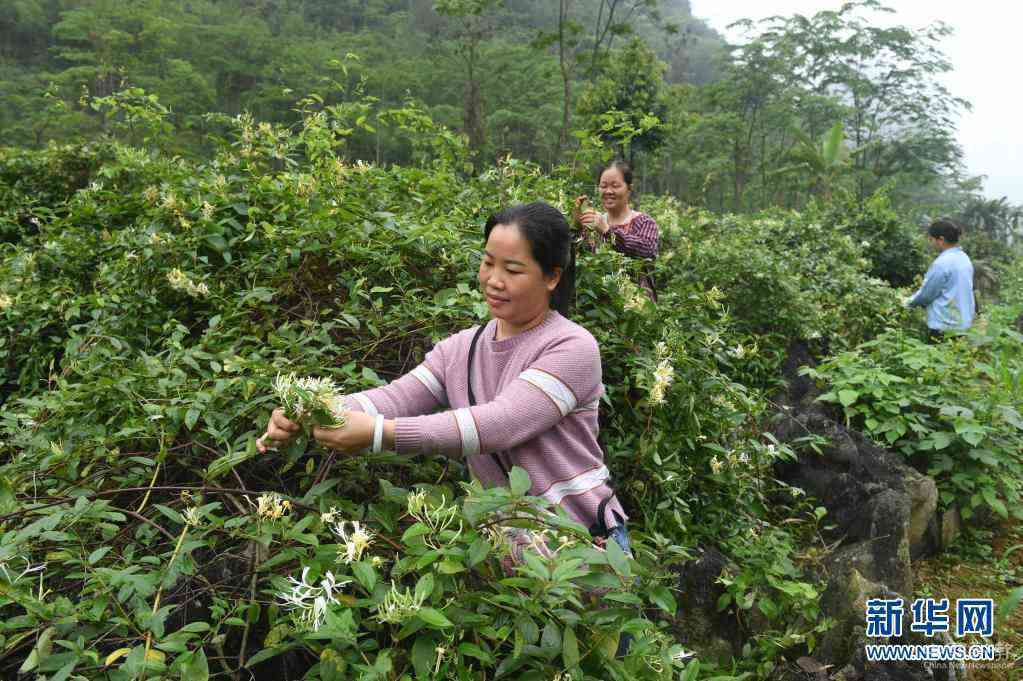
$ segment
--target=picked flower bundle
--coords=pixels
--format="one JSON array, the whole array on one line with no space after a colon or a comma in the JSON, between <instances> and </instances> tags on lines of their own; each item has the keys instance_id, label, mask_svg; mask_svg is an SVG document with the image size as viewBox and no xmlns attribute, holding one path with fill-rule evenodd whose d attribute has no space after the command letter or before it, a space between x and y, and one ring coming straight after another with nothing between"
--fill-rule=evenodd
<instances>
[{"instance_id":1,"label":"picked flower bundle","mask_svg":"<svg viewBox=\"0 0 1023 681\"><path fill-rule=\"evenodd\" d=\"M279 374L274 382L273 388L286 417L290 420L299 423L311 421L317 426L329 428L343 428L347 422L347 412L342 398L334 381L328 378L316 378L312 377L298 378L293 374Z\"/></svg>"}]
</instances>

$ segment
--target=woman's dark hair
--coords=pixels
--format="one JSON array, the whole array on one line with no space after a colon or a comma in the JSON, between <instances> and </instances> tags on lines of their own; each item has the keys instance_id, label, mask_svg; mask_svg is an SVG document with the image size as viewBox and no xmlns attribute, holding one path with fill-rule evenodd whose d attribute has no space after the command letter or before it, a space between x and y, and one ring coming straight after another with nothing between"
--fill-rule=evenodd
<instances>
[{"instance_id":1,"label":"woman's dark hair","mask_svg":"<svg viewBox=\"0 0 1023 681\"><path fill-rule=\"evenodd\" d=\"M510 207L492 215L486 222L484 233L484 245L495 225L516 225L529 245L532 257L537 261L546 276L553 275L555 268L561 267L561 277L551 296L551 307L567 317L571 309L575 293L575 255L573 238L568 221L560 211L547 203L535 202Z\"/></svg>"},{"instance_id":2,"label":"woman's dark hair","mask_svg":"<svg viewBox=\"0 0 1023 681\"><path fill-rule=\"evenodd\" d=\"M948 218L942 218L935 221L929 226L928 231L929 236L936 238L942 237L946 243L953 244L958 243L961 233L960 227Z\"/></svg>"},{"instance_id":3,"label":"woman's dark hair","mask_svg":"<svg viewBox=\"0 0 1023 681\"><path fill-rule=\"evenodd\" d=\"M631 165L623 159L615 159L600 169L597 175L597 183L599 186L600 179L605 172L613 168L620 171L626 184L631 190L633 182L633 171Z\"/></svg>"}]
</instances>

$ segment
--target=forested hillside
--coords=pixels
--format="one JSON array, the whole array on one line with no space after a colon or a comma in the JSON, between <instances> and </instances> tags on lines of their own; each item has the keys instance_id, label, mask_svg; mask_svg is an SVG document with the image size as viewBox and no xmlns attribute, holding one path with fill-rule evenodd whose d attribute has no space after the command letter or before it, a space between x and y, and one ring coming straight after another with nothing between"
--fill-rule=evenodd
<instances>
[{"instance_id":1,"label":"forested hillside","mask_svg":"<svg viewBox=\"0 0 1023 681\"><path fill-rule=\"evenodd\" d=\"M965 174L955 132L957 114L970 105L942 87L939 76L951 68L939 50L948 26L908 27L893 24L874 0L809 17L779 18L748 28L748 39L732 47L691 13L686 0L431 0L336 2L317 0L160 0L126 3L110 0L12 0L0 11L0 140L21 146L123 133L139 143L147 133L136 124L115 130L119 121L102 113L108 97L156 97L168 113L164 123L175 131L166 151L190 155L210 150L211 139L225 132L219 114L251 113L257 120L294 125L303 112L337 107L361 112L343 150L347 156L381 164L414 162L416 152L380 118L381 112L410 102L422 107L433 119L467 135L478 168L508 154L550 167L563 163L587 165L593 140L603 140L638 163L641 190L672 193L688 204L742 212L774 205L800 207L810 198L850 187L861 199L883 188L908 216L977 211L980 181ZM1018 221L1018 214L981 204L992 230Z\"/></svg>"}]
</instances>

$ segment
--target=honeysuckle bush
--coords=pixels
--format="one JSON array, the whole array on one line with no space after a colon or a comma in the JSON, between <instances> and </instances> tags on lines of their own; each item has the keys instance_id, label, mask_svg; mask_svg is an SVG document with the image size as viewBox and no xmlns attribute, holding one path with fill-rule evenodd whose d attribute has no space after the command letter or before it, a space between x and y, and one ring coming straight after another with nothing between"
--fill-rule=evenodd
<instances>
[{"instance_id":1,"label":"honeysuckle bush","mask_svg":"<svg viewBox=\"0 0 1023 681\"><path fill-rule=\"evenodd\" d=\"M543 199L567 211L584 186L516 159L467 175L463 140L431 124L413 104L386 116L423 154L420 166L381 168L336 156L357 122L309 103L302 126L287 130L242 117L215 119L225 136L209 159L183 160L107 141L28 152L8 149L0 156L0 355L4 406L0 419L0 658L7 668L62 678L201 678L250 671L271 678L460 678L501 673L518 678L666 678L725 673L686 659L664 628L675 599L667 570L698 544L716 544L738 560L725 606L759 631L750 670L766 676L776 656L811 649L821 624L805 563L791 558L813 538L814 506L772 476L773 463L807 443L778 444L767 433L768 399L789 338L818 336L841 348L901 319L892 291L869 277L857 241L811 217L782 213L737 217L688 211L666 198L643 197L643 205L662 225L662 255L653 266L660 299L655 307L635 282L645 264L606 249L580 253L576 318L600 342L607 392L602 407L602 444L630 522L636 558L596 551L562 518L540 510L521 490L466 488L467 470L456 460L383 454L336 457L305 440L269 456L257 456L254 443L275 403L274 378L291 374L330 380L342 393L370 388L413 368L434 342L487 316L475 282L485 216L513 202ZM540 538L517 567L502 564L498 525L521 526ZM421 492L453 525L419 534L407 499ZM613 658L611 633L633 634L629 655Z\"/></svg>"},{"instance_id":2,"label":"honeysuckle bush","mask_svg":"<svg viewBox=\"0 0 1023 681\"><path fill-rule=\"evenodd\" d=\"M1018 281L1018 271L1007 271L1006 302L987 309L968 333L938 344L928 344L901 330L891 330L849 352L840 353L805 373L830 388L819 399L835 404L845 414L846 420L885 446L901 452L909 461L936 479L943 507L957 506L967 519L983 508L1003 517L1023 518L1021 499L1023 475L1023 356L1023 335L1014 323L1023 308L1023 297L1013 283Z\"/></svg>"}]
</instances>

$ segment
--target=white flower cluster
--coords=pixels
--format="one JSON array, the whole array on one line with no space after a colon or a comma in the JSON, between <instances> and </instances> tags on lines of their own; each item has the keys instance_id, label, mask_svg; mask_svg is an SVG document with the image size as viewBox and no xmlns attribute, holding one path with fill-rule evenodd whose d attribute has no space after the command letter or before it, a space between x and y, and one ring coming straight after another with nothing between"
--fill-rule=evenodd
<instances>
[{"instance_id":1,"label":"white flower cluster","mask_svg":"<svg viewBox=\"0 0 1023 681\"><path fill-rule=\"evenodd\" d=\"M291 511L292 505L290 501L281 498L279 494L275 492L261 494L257 499L256 506L256 515L262 520L276 521L281 519Z\"/></svg>"},{"instance_id":2,"label":"white flower cluster","mask_svg":"<svg viewBox=\"0 0 1023 681\"><path fill-rule=\"evenodd\" d=\"M418 596L413 593L407 588L399 589L392 579L392 587L385 597L378 610L377 618L381 623L403 624L418 612L426 598L426 593Z\"/></svg>"},{"instance_id":3,"label":"white flower cluster","mask_svg":"<svg viewBox=\"0 0 1023 681\"><path fill-rule=\"evenodd\" d=\"M351 521L339 520L331 523L330 528L340 538L341 544L338 550L338 559L345 564L350 564L359 560L372 543L374 538L374 533L367 528L363 527L359 521ZM346 530L346 525L352 525L351 533Z\"/></svg>"},{"instance_id":4,"label":"white flower cluster","mask_svg":"<svg viewBox=\"0 0 1023 681\"><path fill-rule=\"evenodd\" d=\"M335 594L352 580L337 581L332 572L327 571L318 585L311 584L306 580L310 568L304 567L302 573L300 581L290 576L291 590L278 595L284 605L296 612L298 623L317 632L325 619L327 610L329 605L338 603Z\"/></svg>"},{"instance_id":5,"label":"white flower cluster","mask_svg":"<svg viewBox=\"0 0 1023 681\"><path fill-rule=\"evenodd\" d=\"M8 295L4 293L0 293L0 311L7 309L13 306L14 302L12 298Z\"/></svg>"},{"instance_id":6,"label":"white flower cluster","mask_svg":"<svg viewBox=\"0 0 1023 681\"><path fill-rule=\"evenodd\" d=\"M463 529L462 521L458 519L459 512L456 505L447 505L443 495L440 502L437 506L430 506L426 499L426 490L421 490L409 495L407 499L407 511L409 515L430 528L432 537L438 535L453 526L456 520L458 520L458 528L451 540L460 536Z\"/></svg>"},{"instance_id":7,"label":"white flower cluster","mask_svg":"<svg viewBox=\"0 0 1023 681\"><path fill-rule=\"evenodd\" d=\"M198 507L189 507L182 514L187 526L192 527L198 527L201 523L202 519L202 515Z\"/></svg>"},{"instance_id":8,"label":"white flower cluster","mask_svg":"<svg viewBox=\"0 0 1023 681\"><path fill-rule=\"evenodd\" d=\"M172 288L176 290L182 291L193 297L198 298L204 297L209 294L208 286L204 283L197 284L193 281L183 272L176 267L167 274L167 278Z\"/></svg>"},{"instance_id":9,"label":"white flower cluster","mask_svg":"<svg viewBox=\"0 0 1023 681\"><path fill-rule=\"evenodd\" d=\"M299 378L294 374L278 374L273 385L274 392L288 419L297 422L310 415L321 427L343 428L347 421L343 400L334 381L328 378L317 378L311 377Z\"/></svg>"},{"instance_id":10,"label":"white flower cluster","mask_svg":"<svg viewBox=\"0 0 1023 681\"><path fill-rule=\"evenodd\" d=\"M666 390L670 386L674 379L674 369L669 358L664 358L658 364L653 373L654 382L650 390L649 399L650 403L654 405L659 405L664 403Z\"/></svg>"}]
</instances>

